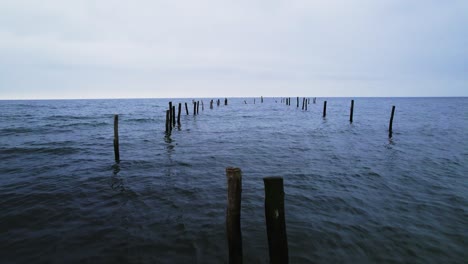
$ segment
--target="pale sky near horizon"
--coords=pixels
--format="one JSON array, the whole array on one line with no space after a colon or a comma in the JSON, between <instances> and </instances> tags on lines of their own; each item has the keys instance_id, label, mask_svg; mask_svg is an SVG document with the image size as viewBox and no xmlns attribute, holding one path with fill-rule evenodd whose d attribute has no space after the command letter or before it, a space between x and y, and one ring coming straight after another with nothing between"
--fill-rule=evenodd
<instances>
[{"instance_id":1,"label":"pale sky near horizon","mask_svg":"<svg viewBox=\"0 0 468 264\"><path fill-rule=\"evenodd\" d=\"M176 1L151 1L85 0L77 1L55 0L1 0L0 5L0 99L120 98L272 96L468 96L468 1L405 0L292 0L226 1L222 0Z\"/></svg>"}]
</instances>

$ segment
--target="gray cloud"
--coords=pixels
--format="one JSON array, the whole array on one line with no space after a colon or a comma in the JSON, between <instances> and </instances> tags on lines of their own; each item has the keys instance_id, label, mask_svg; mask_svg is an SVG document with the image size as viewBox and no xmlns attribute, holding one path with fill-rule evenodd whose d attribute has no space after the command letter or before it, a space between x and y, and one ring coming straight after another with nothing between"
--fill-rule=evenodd
<instances>
[{"instance_id":1,"label":"gray cloud","mask_svg":"<svg viewBox=\"0 0 468 264\"><path fill-rule=\"evenodd\" d=\"M299 95L322 96L396 96L467 95L467 47L468 1L404 1L400 0L320 1L123 1L68 1L46 0L41 1L9 0L0 2L0 98L57 98L210 96Z\"/></svg>"}]
</instances>

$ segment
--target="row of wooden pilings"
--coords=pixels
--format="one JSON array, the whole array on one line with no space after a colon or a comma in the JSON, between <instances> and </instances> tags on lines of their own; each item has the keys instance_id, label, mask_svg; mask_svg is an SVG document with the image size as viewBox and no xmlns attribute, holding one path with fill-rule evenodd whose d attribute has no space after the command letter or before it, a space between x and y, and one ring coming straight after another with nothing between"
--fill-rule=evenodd
<instances>
[{"instance_id":1,"label":"row of wooden pilings","mask_svg":"<svg viewBox=\"0 0 468 264\"><path fill-rule=\"evenodd\" d=\"M175 105L172 104L172 100L169 103L169 108L166 112L166 119L165 126L166 130L165 131L170 134L172 130L176 125ZM192 101L193 105L193 114L194 116L199 114L200 102L201 101L196 101L194 100ZM180 128L181 124L180 119L182 108L182 103L179 103L178 105L177 124ZM186 115L189 115L189 111L187 102L185 102L185 107ZM210 109L213 109L214 100L212 99L210 102ZM224 100L224 105L228 105L228 100L226 97ZM220 106L221 103L220 99L217 99L217 106ZM202 111L204 111L204 104L202 99L201 103L202 107Z\"/></svg>"},{"instance_id":2,"label":"row of wooden pilings","mask_svg":"<svg viewBox=\"0 0 468 264\"><path fill-rule=\"evenodd\" d=\"M389 138L392 138L393 132L393 122L395 111L395 106L392 106L391 114L389 124L389 135L388 133ZM350 112L349 119L350 123L353 123L354 105L354 100L351 100ZM302 103L302 110L303 110L307 111L307 105L310 104L310 98L303 98ZM323 106L323 118L325 118L327 113L327 102L325 99ZM288 98L282 98L281 100L282 104L283 102L287 105L291 105L291 99L290 97ZM299 108L299 101L300 101L299 97L297 97L297 108ZM313 98L313 104L316 104L316 98Z\"/></svg>"},{"instance_id":3,"label":"row of wooden pilings","mask_svg":"<svg viewBox=\"0 0 468 264\"><path fill-rule=\"evenodd\" d=\"M285 264L289 262L288 253L288 248L285 217L284 198L283 177L263 177L265 193L265 216L269 249L270 264ZM229 264L237 264L243 262L242 235L241 228L241 203L242 181L241 170L238 168L226 167L227 188L226 232L229 252Z\"/></svg>"}]
</instances>

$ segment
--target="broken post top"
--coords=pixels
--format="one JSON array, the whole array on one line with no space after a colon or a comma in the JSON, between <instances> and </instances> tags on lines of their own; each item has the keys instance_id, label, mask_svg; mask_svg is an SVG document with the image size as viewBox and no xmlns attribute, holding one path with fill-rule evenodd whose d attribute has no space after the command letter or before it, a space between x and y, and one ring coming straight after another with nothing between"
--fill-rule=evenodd
<instances>
[{"instance_id":1,"label":"broken post top","mask_svg":"<svg viewBox=\"0 0 468 264\"><path fill-rule=\"evenodd\" d=\"M226 173L229 174L237 174L241 173L241 169L240 168L232 167L227 167L226 169Z\"/></svg>"}]
</instances>

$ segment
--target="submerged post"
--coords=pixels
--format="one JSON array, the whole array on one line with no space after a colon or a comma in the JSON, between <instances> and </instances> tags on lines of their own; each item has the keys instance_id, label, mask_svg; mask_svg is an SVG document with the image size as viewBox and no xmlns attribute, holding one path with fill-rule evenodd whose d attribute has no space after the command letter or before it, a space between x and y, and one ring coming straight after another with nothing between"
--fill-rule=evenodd
<instances>
[{"instance_id":1,"label":"submerged post","mask_svg":"<svg viewBox=\"0 0 468 264\"><path fill-rule=\"evenodd\" d=\"M324 101L323 114L324 119L326 117L326 113L327 101Z\"/></svg>"},{"instance_id":2,"label":"submerged post","mask_svg":"<svg viewBox=\"0 0 468 264\"><path fill-rule=\"evenodd\" d=\"M283 177L267 177L263 178L265 191L265 214L267 229L267 233L269 248L270 263L279 264L288 263L288 248L285 219L284 200Z\"/></svg>"},{"instance_id":3,"label":"submerged post","mask_svg":"<svg viewBox=\"0 0 468 264\"><path fill-rule=\"evenodd\" d=\"M392 129L393 125L393 121L395 110L395 106L392 106L391 116L389 124L389 138L392 138L392 133L393 133Z\"/></svg>"},{"instance_id":4,"label":"submerged post","mask_svg":"<svg viewBox=\"0 0 468 264\"><path fill-rule=\"evenodd\" d=\"M351 100L350 116L350 123L354 122L353 121L353 116L354 104L354 100Z\"/></svg>"},{"instance_id":5,"label":"submerged post","mask_svg":"<svg viewBox=\"0 0 468 264\"><path fill-rule=\"evenodd\" d=\"M243 254L242 251L242 243L241 224L240 220L241 212L241 203L242 181L241 170L238 168L226 167L226 173L228 189L228 194L226 216L226 230L228 243L229 253L229 264L242 263Z\"/></svg>"},{"instance_id":6,"label":"submerged post","mask_svg":"<svg viewBox=\"0 0 468 264\"><path fill-rule=\"evenodd\" d=\"M120 162L119 145L118 125L118 115L114 115L114 141L113 139L114 149L115 160L118 164Z\"/></svg>"},{"instance_id":7,"label":"submerged post","mask_svg":"<svg viewBox=\"0 0 468 264\"><path fill-rule=\"evenodd\" d=\"M189 112L187 102L185 102L186 115L189 115Z\"/></svg>"},{"instance_id":8,"label":"submerged post","mask_svg":"<svg viewBox=\"0 0 468 264\"><path fill-rule=\"evenodd\" d=\"M178 106L178 110L177 123L179 127L181 125L180 120L182 106L180 102Z\"/></svg>"}]
</instances>

